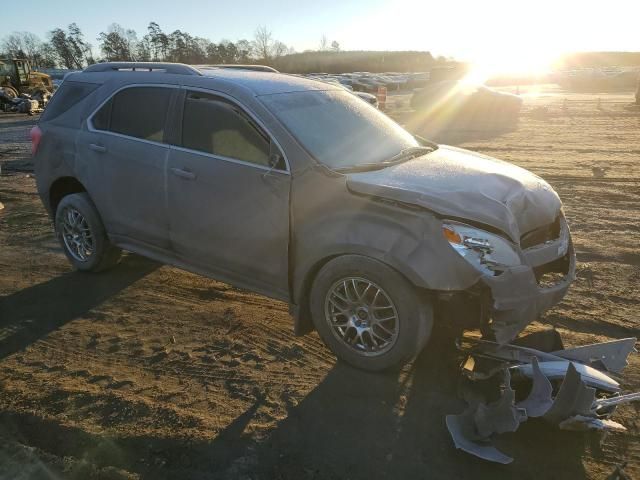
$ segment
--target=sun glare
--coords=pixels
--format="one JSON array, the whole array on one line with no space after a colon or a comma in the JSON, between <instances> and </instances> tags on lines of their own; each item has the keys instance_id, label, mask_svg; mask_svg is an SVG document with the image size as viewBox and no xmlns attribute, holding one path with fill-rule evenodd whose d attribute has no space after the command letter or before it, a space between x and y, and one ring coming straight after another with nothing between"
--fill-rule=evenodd
<instances>
[{"instance_id":1,"label":"sun glare","mask_svg":"<svg viewBox=\"0 0 640 480\"><path fill-rule=\"evenodd\" d=\"M511 55L507 55L503 52L499 52L495 55L487 56L483 58L474 59L471 63L471 68L468 75L465 78L465 82L476 84L482 84L491 78L500 76L517 77L539 77L548 74L554 61L558 54L549 53L548 55L539 52L534 55L528 55L521 52Z\"/></svg>"}]
</instances>

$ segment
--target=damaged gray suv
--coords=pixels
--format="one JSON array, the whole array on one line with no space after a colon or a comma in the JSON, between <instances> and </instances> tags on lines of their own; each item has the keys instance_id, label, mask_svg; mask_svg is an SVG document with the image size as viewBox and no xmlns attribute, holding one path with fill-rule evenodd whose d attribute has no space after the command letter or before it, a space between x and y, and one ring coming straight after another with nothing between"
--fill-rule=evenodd
<instances>
[{"instance_id":1,"label":"damaged gray suv","mask_svg":"<svg viewBox=\"0 0 640 480\"><path fill-rule=\"evenodd\" d=\"M102 63L67 76L32 133L38 191L53 220L64 252L76 270L101 271L116 264L123 249L290 303L297 335L315 329L338 357L358 367L375 371L402 365L419 353L429 339L434 322L478 329L498 342L509 342L529 323L563 298L574 276L575 256L559 197L544 180L516 166L461 149L439 146L411 135L382 113L339 87L284 74L227 70L200 70L180 64Z\"/></svg>"}]
</instances>

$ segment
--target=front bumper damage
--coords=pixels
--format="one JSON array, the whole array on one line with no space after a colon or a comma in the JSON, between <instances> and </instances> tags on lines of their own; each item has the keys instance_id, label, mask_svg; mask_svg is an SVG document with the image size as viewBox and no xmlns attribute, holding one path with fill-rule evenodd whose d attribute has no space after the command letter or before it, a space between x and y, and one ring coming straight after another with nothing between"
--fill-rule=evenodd
<instances>
[{"instance_id":1,"label":"front bumper damage","mask_svg":"<svg viewBox=\"0 0 640 480\"><path fill-rule=\"evenodd\" d=\"M512 341L528 324L535 320L543 313L562 300L575 277L576 259L568 226L564 218L560 217L560 232L558 238L522 250L523 265L509 268L499 275L491 277L485 276L480 280L488 289L492 301L489 328L496 341L502 344Z\"/></svg>"},{"instance_id":2,"label":"front bumper damage","mask_svg":"<svg viewBox=\"0 0 640 480\"><path fill-rule=\"evenodd\" d=\"M467 354L461 369L466 382L462 384L461 396L467 401L468 406L464 413L446 416L446 425L457 448L488 461L507 464L514 460L494 447L490 439L497 434L516 431L521 423L531 418L538 418L560 429L578 431L596 430L603 431L626 431L624 426L610 419L617 405L640 401L640 392L622 395L617 378L627 364L627 357L635 349L636 337L567 349L562 348L551 352L516 345L466 338L458 347ZM557 332L551 331L547 334L557 337Z\"/></svg>"}]
</instances>

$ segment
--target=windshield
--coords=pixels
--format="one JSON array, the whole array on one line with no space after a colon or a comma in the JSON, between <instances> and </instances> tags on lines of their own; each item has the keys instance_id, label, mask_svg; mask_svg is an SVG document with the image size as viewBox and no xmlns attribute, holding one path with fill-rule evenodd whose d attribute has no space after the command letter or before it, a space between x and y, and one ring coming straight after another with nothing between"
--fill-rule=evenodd
<instances>
[{"instance_id":1,"label":"windshield","mask_svg":"<svg viewBox=\"0 0 640 480\"><path fill-rule=\"evenodd\" d=\"M4 80L5 75L6 76L10 76L12 75L11 68L10 64L7 64L1 61L0 62L0 76L0 80Z\"/></svg>"},{"instance_id":2,"label":"windshield","mask_svg":"<svg viewBox=\"0 0 640 480\"><path fill-rule=\"evenodd\" d=\"M404 150L420 146L414 137L385 115L347 91L306 91L266 95L259 97L305 148L319 161L333 169L342 169L385 162Z\"/></svg>"}]
</instances>

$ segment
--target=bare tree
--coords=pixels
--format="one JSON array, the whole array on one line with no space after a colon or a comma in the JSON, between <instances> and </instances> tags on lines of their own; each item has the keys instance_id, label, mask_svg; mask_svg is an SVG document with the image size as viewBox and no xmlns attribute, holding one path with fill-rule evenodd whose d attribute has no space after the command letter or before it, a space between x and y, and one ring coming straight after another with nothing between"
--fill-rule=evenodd
<instances>
[{"instance_id":1,"label":"bare tree","mask_svg":"<svg viewBox=\"0 0 640 480\"><path fill-rule=\"evenodd\" d=\"M340 50L340 45L337 41L333 40L331 44L331 50L335 52L339 52Z\"/></svg>"},{"instance_id":2,"label":"bare tree","mask_svg":"<svg viewBox=\"0 0 640 480\"><path fill-rule=\"evenodd\" d=\"M44 44L35 34L28 32L15 32L3 38L0 44L0 49L8 55L27 59L31 65L37 67L41 66L42 61Z\"/></svg>"},{"instance_id":3,"label":"bare tree","mask_svg":"<svg viewBox=\"0 0 640 480\"><path fill-rule=\"evenodd\" d=\"M272 32L267 29L266 26L262 25L257 28L254 34L254 39L253 43L255 54L259 59L269 60L271 56L271 52L273 44L273 39Z\"/></svg>"},{"instance_id":4,"label":"bare tree","mask_svg":"<svg viewBox=\"0 0 640 480\"><path fill-rule=\"evenodd\" d=\"M0 48L4 54L11 56L18 56L19 52L22 52L22 43L16 33L3 37L0 47Z\"/></svg>"},{"instance_id":5,"label":"bare tree","mask_svg":"<svg viewBox=\"0 0 640 480\"><path fill-rule=\"evenodd\" d=\"M286 44L280 41L275 41L272 47L272 54L274 58L278 58L287 54L289 50L289 49Z\"/></svg>"},{"instance_id":6,"label":"bare tree","mask_svg":"<svg viewBox=\"0 0 640 480\"><path fill-rule=\"evenodd\" d=\"M34 34L30 32L22 32L22 38L24 49L28 59L33 63L38 64L38 58L41 54L42 46L43 42Z\"/></svg>"},{"instance_id":7,"label":"bare tree","mask_svg":"<svg viewBox=\"0 0 640 480\"><path fill-rule=\"evenodd\" d=\"M328 40L326 36L326 35L323 34L320 40L319 46L319 50L321 51L325 51L328 50Z\"/></svg>"}]
</instances>

